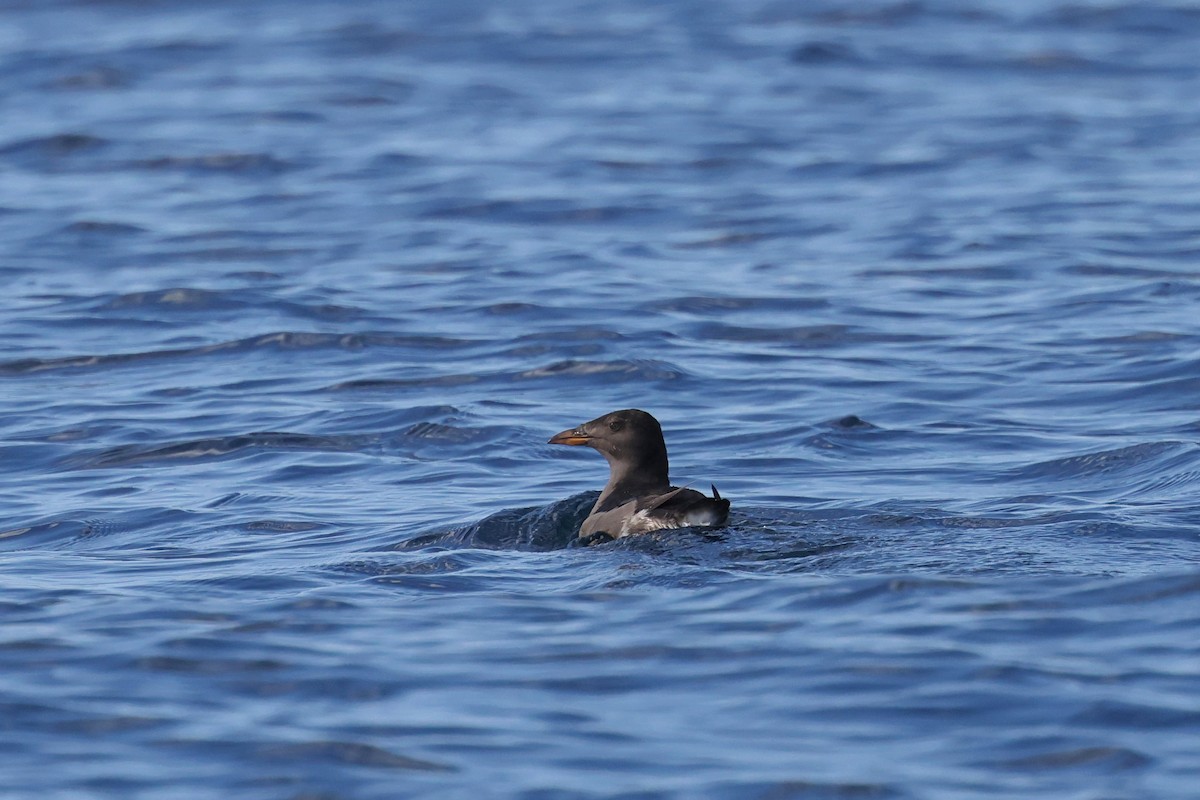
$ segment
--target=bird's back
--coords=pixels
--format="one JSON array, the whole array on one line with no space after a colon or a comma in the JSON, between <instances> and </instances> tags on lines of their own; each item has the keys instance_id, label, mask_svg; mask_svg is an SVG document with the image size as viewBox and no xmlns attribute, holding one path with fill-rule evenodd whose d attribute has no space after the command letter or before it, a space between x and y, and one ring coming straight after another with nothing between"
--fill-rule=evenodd
<instances>
[{"instance_id":1,"label":"bird's back","mask_svg":"<svg viewBox=\"0 0 1200 800\"><path fill-rule=\"evenodd\" d=\"M667 493L635 498L615 508L590 514L581 527L579 535L585 537L602 532L616 538L634 534L666 529L696 526L719 526L724 524L728 517L730 503L714 491L714 497L710 498L697 491L687 488L673 488Z\"/></svg>"}]
</instances>

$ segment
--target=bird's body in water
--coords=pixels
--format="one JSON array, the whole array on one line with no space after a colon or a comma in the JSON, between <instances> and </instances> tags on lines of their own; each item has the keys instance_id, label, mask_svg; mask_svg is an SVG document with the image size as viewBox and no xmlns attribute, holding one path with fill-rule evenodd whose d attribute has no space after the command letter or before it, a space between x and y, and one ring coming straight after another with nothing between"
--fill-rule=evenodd
<instances>
[{"instance_id":1,"label":"bird's body in water","mask_svg":"<svg viewBox=\"0 0 1200 800\"><path fill-rule=\"evenodd\" d=\"M654 417L642 410L628 409L613 412L555 435L548 443L592 447L604 455L610 466L610 479L578 532L580 540L587 544L634 534L671 528L724 525L728 517L729 500L721 498L714 485L712 498L692 489L671 487L668 477L668 458L661 427Z\"/></svg>"}]
</instances>

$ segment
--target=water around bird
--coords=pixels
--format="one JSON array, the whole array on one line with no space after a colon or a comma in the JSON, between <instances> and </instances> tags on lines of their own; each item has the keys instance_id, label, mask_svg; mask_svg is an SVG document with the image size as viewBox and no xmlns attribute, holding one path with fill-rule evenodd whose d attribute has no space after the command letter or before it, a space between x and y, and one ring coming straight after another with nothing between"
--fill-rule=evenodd
<instances>
[{"instance_id":1,"label":"water around bird","mask_svg":"<svg viewBox=\"0 0 1200 800\"><path fill-rule=\"evenodd\" d=\"M0 3L0 271L6 290L0 301L0 766L6 798L480 798L1192 798L1200 722L1200 449L1197 184L1200 14L1175 4L821 2L515 3L25 3ZM597 453L545 444L552 433L628 406L650 410L664 425L675 485L717 486L733 503L727 528L662 531L587 548L570 546L608 472Z\"/></svg>"}]
</instances>

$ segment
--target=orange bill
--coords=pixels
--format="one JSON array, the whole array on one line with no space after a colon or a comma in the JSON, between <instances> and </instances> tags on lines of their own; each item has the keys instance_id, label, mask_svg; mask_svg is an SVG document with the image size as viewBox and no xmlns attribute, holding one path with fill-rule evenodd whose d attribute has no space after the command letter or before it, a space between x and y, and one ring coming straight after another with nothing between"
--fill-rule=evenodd
<instances>
[{"instance_id":1,"label":"orange bill","mask_svg":"<svg viewBox=\"0 0 1200 800\"><path fill-rule=\"evenodd\" d=\"M571 445L575 446L588 444L592 438L579 429L571 429L559 433L549 439L548 443L552 444Z\"/></svg>"}]
</instances>

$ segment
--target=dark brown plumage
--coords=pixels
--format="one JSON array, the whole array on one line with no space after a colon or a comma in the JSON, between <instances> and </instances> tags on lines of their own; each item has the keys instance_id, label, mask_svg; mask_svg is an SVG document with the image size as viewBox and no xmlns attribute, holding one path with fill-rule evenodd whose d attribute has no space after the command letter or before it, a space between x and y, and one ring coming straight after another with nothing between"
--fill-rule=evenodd
<instances>
[{"instance_id":1,"label":"dark brown plumage","mask_svg":"<svg viewBox=\"0 0 1200 800\"><path fill-rule=\"evenodd\" d=\"M580 529L579 536L589 542L604 535L614 538L661 529L694 526L721 526L728 519L729 501L719 496L714 485L712 499L692 489L671 487L668 477L668 458L661 427L654 417L642 410L628 409L613 412L555 435L548 443L592 447L604 455L610 466L610 479Z\"/></svg>"}]
</instances>

